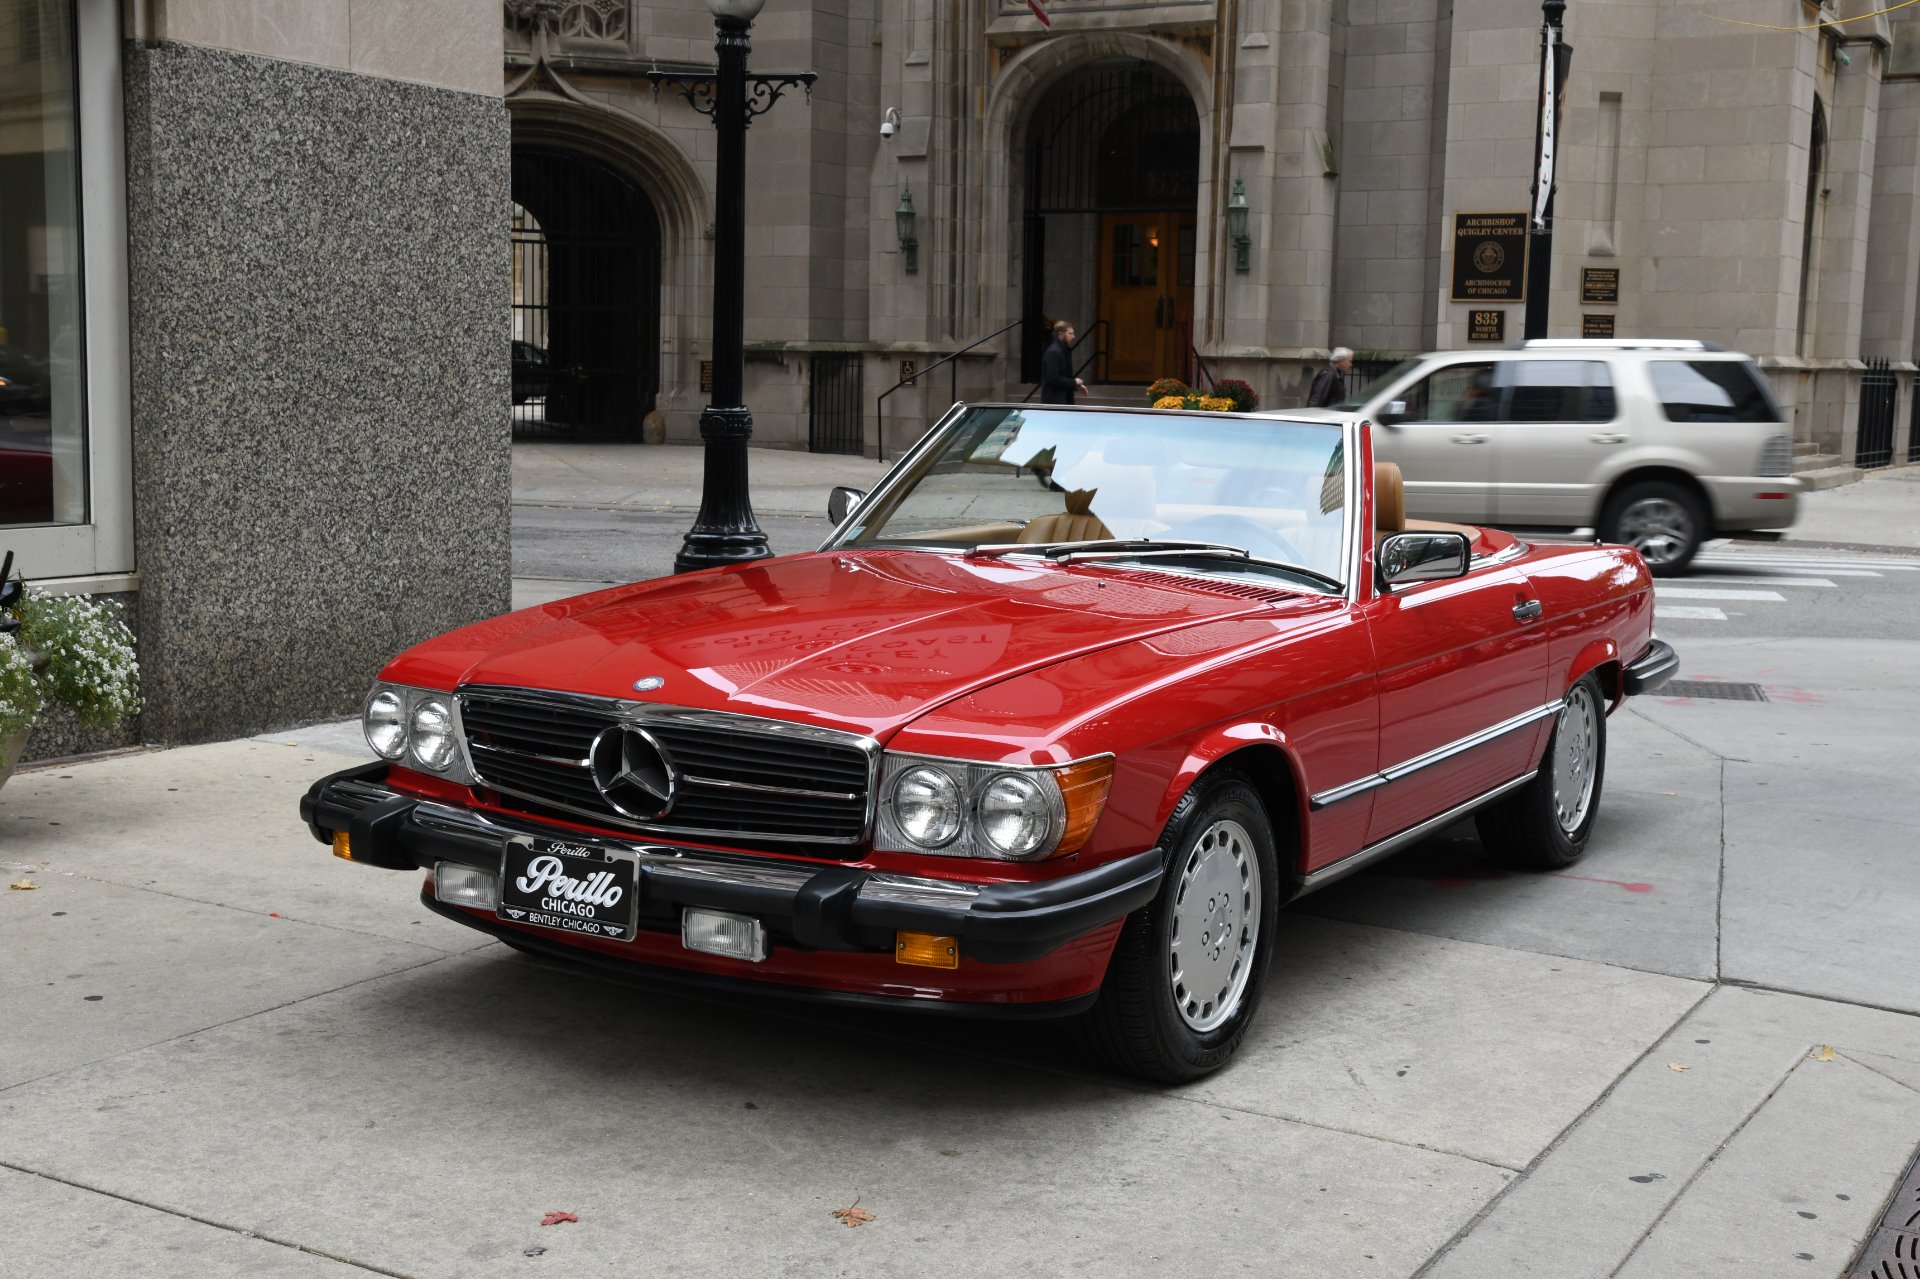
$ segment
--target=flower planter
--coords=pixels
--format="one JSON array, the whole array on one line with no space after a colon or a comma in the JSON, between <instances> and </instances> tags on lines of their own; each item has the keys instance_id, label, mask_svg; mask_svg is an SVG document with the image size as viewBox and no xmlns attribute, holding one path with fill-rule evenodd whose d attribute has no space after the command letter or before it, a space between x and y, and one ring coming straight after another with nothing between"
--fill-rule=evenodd
<instances>
[{"instance_id":1,"label":"flower planter","mask_svg":"<svg viewBox=\"0 0 1920 1279\"><path fill-rule=\"evenodd\" d=\"M0 788L3 788L21 757L33 727L29 725L4 738L0 738Z\"/></svg>"}]
</instances>

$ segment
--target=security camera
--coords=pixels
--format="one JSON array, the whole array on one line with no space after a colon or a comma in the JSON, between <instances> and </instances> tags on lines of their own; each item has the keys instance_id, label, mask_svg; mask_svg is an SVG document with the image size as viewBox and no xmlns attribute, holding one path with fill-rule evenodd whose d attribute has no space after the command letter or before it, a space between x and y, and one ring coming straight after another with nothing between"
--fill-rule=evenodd
<instances>
[{"instance_id":1,"label":"security camera","mask_svg":"<svg viewBox=\"0 0 1920 1279\"><path fill-rule=\"evenodd\" d=\"M880 135L884 138L889 138L893 136L899 127L901 116L897 108L888 107L883 115L883 119L880 129Z\"/></svg>"}]
</instances>

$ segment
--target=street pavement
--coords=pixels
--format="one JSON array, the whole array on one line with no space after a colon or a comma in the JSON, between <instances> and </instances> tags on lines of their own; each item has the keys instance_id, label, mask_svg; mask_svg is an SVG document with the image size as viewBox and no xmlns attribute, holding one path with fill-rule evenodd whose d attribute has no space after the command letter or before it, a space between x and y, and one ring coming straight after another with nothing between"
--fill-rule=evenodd
<instances>
[{"instance_id":1,"label":"street pavement","mask_svg":"<svg viewBox=\"0 0 1920 1279\"><path fill-rule=\"evenodd\" d=\"M336 862L296 821L296 798L315 777L367 757L351 723L27 769L0 791L0 879L35 886L0 892L0 1277L233 1276L1265 1274L1468 1278L1844 1276L1882 1222L1920 1139L1920 890L1912 775L1920 700L1920 471L1902 470L1810 496L1807 519L1784 542L1716 544L1694 576L1658 587L1659 623L1702 693L1748 684L1755 701L1689 694L1637 699L1611 718L1604 802L1588 858L1563 875L1498 872L1464 824L1288 909L1267 1003L1233 1066L1185 1088L1154 1089L1091 1071L1045 1026L967 1024L649 991L531 961L422 909L414 878ZM515 450L515 601L524 605L666 570L699 498L698 449L542 444ZM818 544L830 485L872 486L873 461L755 451L755 505L779 553ZM857 1203L874 1219L851 1228L832 1213Z\"/></svg>"}]
</instances>

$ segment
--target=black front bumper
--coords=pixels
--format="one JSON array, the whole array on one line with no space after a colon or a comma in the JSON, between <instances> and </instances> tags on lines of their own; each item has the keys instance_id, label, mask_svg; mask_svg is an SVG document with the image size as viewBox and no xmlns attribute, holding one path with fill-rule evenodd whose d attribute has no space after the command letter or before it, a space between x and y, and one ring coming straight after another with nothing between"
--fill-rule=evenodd
<instances>
[{"instance_id":1,"label":"black front bumper","mask_svg":"<svg viewBox=\"0 0 1920 1279\"><path fill-rule=\"evenodd\" d=\"M331 844L333 831L347 831L353 862L393 869L429 868L445 860L499 872L506 838L517 836L554 839L634 858L641 874L641 929L678 932L682 908L692 906L753 915L784 943L816 950L893 952L896 932L921 932L957 938L964 957L989 964L1032 961L1153 901L1163 876L1161 850L1154 849L1072 875L1033 883L982 884L902 875L789 859L728 854L665 844L586 836L532 819L503 817L407 795L384 785L388 764L373 763L331 775L316 783L301 800L300 814L318 841Z\"/></svg>"},{"instance_id":2,"label":"black front bumper","mask_svg":"<svg viewBox=\"0 0 1920 1279\"><path fill-rule=\"evenodd\" d=\"M1679 658L1677 652L1665 642L1655 637L1641 656L1627 666L1624 672L1624 686L1626 695L1631 696L1655 692L1666 685L1679 669Z\"/></svg>"}]
</instances>

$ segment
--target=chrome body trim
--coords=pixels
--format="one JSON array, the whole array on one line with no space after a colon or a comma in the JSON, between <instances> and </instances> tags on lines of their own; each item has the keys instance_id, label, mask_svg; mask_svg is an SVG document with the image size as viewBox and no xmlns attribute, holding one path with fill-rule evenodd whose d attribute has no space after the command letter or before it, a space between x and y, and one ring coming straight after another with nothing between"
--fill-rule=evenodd
<instances>
[{"instance_id":1,"label":"chrome body trim","mask_svg":"<svg viewBox=\"0 0 1920 1279\"><path fill-rule=\"evenodd\" d=\"M650 874L686 881L751 888L801 889L817 872L838 865L731 858L663 845L637 843L545 827L536 822L505 819L420 799L413 811L413 819L431 831L473 844L477 853L491 854L511 839L551 839L634 860ZM982 892L983 885L888 873L872 873L858 892L863 899L903 904L968 905ZM372 783L338 783L382 800L416 797Z\"/></svg>"},{"instance_id":2,"label":"chrome body trim","mask_svg":"<svg viewBox=\"0 0 1920 1279\"><path fill-rule=\"evenodd\" d=\"M625 818L616 813L574 807L491 782L474 769L478 783L502 794L589 819L596 824L631 826L650 832L734 841L851 846L865 841L873 831L877 813L881 748L876 740L863 734L727 711L706 710L585 694L477 684L462 686L452 695L457 709L466 697L481 697L515 702L535 708L557 704L612 717L618 722L643 729L648 722L681 722L719 730L855 748L866 758L868 790L859 833L850 838L716 830ZM795 796L819 795L813 792L792 791ZM462 746L466 741L462 722Z\"/></svg>"},{"instance_id":3,"label":"chrome body trim","mask_svg":"<svg viewBox=\"0 0 1920 1279\"><path fill-rule=\"evenodd\" d=\"M584 771L591 767L591 759L572 759L480 743L469 744L468 750L508 756L568 767Z\"/></svg>"},{"instance_id":4,"label":"chrome body trim","mask_svg":"<svg viewBox=\"0 0 1920 1279\"><path fill-rule=\"evenodd\" d=\"M1560 699L1528 710L1490 727L1355 781L1310 796L1310 810L1315 811L1428 768L1557 714L1564 704Z\"/></svg>"},{"instance_id":5,"label":"chrome body trim","mask_svg":"<svg viewBox=\"0 0 1920 1279\"><path fill-rule=\"evenodd\" d=\"M1314 891L1347 876L1425 836L1441 829L1474 810L1533 780L1538 770L1531 770L1525 774L1490 790L1438 815L1306 875L1301 879L1301 894Z\"/></svg>"}]
</instances>

